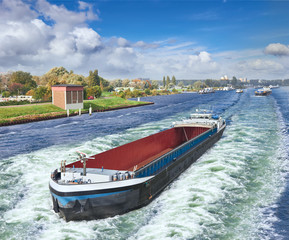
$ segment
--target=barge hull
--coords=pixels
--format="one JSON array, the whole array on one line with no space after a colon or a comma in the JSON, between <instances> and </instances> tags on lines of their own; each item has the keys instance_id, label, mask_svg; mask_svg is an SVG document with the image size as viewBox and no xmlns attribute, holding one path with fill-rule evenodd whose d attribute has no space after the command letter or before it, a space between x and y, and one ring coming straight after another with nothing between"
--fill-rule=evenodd
<instances>
[{"instance_id":1,"label":"barge hull","mask_svg":"<svg viewBox=\"0 0 289 240\"><path fill-rule=\"evenodd\" d=\"M169 165L158 173L152 178L143 183L131 186L131 188L126 188L122 191L120 188L116 189L111 189L111 193L104 196L100 195L94 198L92 196L78 200L70 201L65 204L61 204L54 189L50 185L50 190L52 194L53 206L54 211L59 213L66 221L77 220L88 220L104 218L126 213L127 212L144 206L148 204L161 193L164 189L166 187L192 164L218 141L221 137L225 128L224 126L220 131L209 137L193 148L176 159Z\"/></svg>"}]
</instances>

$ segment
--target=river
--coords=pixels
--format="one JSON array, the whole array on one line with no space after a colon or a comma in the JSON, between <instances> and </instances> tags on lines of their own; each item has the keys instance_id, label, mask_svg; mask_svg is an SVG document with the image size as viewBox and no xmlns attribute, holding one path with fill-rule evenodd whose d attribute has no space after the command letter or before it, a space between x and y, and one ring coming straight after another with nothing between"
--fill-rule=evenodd
<instances>
[{"instance_id":1,"label":"river","mask_svg":"<svg viewBox=\"0 0 289 240\"><path fill-rule=\"evenodd\" d=\"M273 90L272 95L265 97L255 97L252 89L248 89L242 94L238 94L233 91L202 95L191 93L141 98L145 101L153 101L154 105L79 116L0 128L0 239L174 239L289 239L289 207L288 203L289 191L289 86ZM225 118L228 125L222 138L195 163L168 187L152 203L147 206L120 216L94 221L66 222L52 211L52 203L48 187L48 183L51 171L60 166L60 161L66 159L68 163L75 160L77 150L90 154L98 153L149 135L170 127L172 122L187 117L198 108L210 109Z\"/></svg>"}]
</instances>

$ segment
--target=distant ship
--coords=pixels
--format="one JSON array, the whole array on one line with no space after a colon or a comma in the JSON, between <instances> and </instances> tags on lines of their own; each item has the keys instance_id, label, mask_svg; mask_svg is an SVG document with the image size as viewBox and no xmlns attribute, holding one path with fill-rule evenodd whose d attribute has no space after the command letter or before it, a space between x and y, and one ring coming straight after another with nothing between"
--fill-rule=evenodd
<instances>
[{"instance_id":1,"label":"distant ship","mask_svg":"<svg viewBox=\"0 0 289 240\"><path fill-rule=\"evenodd\" d=\"M223 87L223 89L221 90L226 91L230 91L234 90L234 88L230 86L228 87Z\"/></svg>"},{"instance_id":2,"label":"distant ship","mask_svg":"<svg viewBox=\"0 0 289 240\"><path fill-rule=\"evenodd\" d=\"M270 89L279 88L279 87L278 83L277 85L273 86L275 85L270 85L269 87Z\"/></svg>"},{"instance_id":3,"label":"distant ship","mask_svg":"<svg viewBox=\"0 0 289 240\"><path fill-rule=\"evenodd\" d=\"M236 93L243 93L243 90L242 89L238 89L237 88Z\"/></svg>"},{"instance_id":4,"label":"distant ship","mask_svg":"<svg viewBox=\"0 0 289 240\"><path fill-rule=\"evenodd\" d=\"M205 88L200 90L197 92L200 94L202 94L215 93L215 90L212 88Z\"/></svg>"},{"instance_id":5,"label":"distant ship","mask_svg":"<svg viewBox=\"0 0 289 240\"><path fill-rule=\"evenodd\" d=\"M255 91L255 95L258 96L266 96L271 94L272 92L272 90L270 88L264 87L261 89L257 89L259 90Z\"/></svg>"},{"instance_id":6,"label":"distant ship","mask_svg":"<svg viewBox=\"0 0 289 240\"><path fill-rule=\"evenodd\" d=\"M79 153L80 160L69 164L62 162L60 169L56 169L51 175L49 186L52 197L54 211L67 221L76 220L87 220L104 218L126 213L131 210L139 208L151 202L167 186L194 162L220 139L226 126L225 120L211 113L202 112L191 114L189 119L173 123L173 127L155 134L149 136L98 154L88 157L83 153Z\"/></svg>"}]
</instances>

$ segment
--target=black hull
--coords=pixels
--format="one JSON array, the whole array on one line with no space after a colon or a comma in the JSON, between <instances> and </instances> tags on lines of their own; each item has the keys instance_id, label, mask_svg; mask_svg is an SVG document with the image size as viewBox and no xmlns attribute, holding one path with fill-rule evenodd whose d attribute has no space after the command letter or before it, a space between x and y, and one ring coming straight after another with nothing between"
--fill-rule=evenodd
<instances>
[{"instance_id":1,"label":"black hull","mask_svg":"<svg viewBox=\"0 0 289 240\"><path fill-rule=\"evenodd\" d=\"M220 131L209 137L189 151L178 158L169 165L146 182L128 187L115 189L94 191L88 194L106 194L108 195L94 198L87 198L87 199L71 201L64 206L53 196L53 194L58 195L67 196L67 194L60 193L56 191L50 186L50 190L52 194L53 206L54 211L56 212L67 221L76 220L89 220L105 218L125 213L144 206L150 203L155 198L175 179L183 172L218 141L221 137L225 128L220 130ZM88 195L87 191L86 193L79 193L79 195Z\"/></svg>"}]
</instances>

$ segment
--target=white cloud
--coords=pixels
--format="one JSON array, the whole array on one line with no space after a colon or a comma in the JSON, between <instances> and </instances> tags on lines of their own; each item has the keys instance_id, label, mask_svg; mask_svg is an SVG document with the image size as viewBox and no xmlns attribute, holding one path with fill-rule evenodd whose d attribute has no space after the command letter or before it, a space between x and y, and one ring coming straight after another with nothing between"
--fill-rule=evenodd
<instances>
[{"instance_id":1,"label":"white cloud","mask_svg":"<svg viewBox=\"0 0 289 240\"><path fill-rule=\"evenodd\" d=\"M273 44L269 44L265 49L265 53L269 55L280 56L289 56L289 46L284 45L279 43L271 43Z\"/></svg>"},{"instance_id":2,"label":"white cloud","mask_svg":"<svg viewBox=\"0 0 289 240\"><path fill-rule=\"evenodd\" d=\"M68 10L64 5L59 6L43 0L39 0L31 7L33 1L9 0L3 0L0 4L0 71L17 70L29 71L33 74L42 75L54 66L63 66L69 70L73 70L78 73L87 75L89 70L98 69L101 76L109 79L121 78L149 77L153 79L161 79L165 75L174 75L179 79L195 79L218 78L225 74L253 78L288 77L289 63L282 58L278 58L273 61L260 49L251 49L240 51L232 51L213 53L191 41L178 41L174 39L169 39L149 43L141 40L133 42L121 37L106 38L100 35L93 29L88 26L87 21L100 19L93 9L93 5L79 0L79 9L75 11ZM266 49L266 54L285 55L287 46L280 44L269 44Z\"/></svg>"},{"instance_id":3,"label":"white cloud","mask_svg":"<svg viewBox=\"0 0 289 240\"><path fill-rule=\"evenodd\" d=\"M279 77L280 76L284 76L284 77L288 76L289 72L288 70L282 63L275 61L264 59L253 59L255 60L250 60L238 62L236 65L235 69L239 72L243 72L250 76L252 78L260 78L271 79L269 78L275 79Z\"/></svg>"},{"instance_id":4,"label":"white cloud","mask_svg":"<svg viewBox=\"0 0 289 240\"><path fill-rule=\"evenodd\" d=\"M100 48L102 44L101 42L100 35L90 28L80 28L76 27L71 34L73 36L74 40L75 43L78 51L83 52L91 52L95 51L99 48Z\"/></svg>"}]
</instances>

